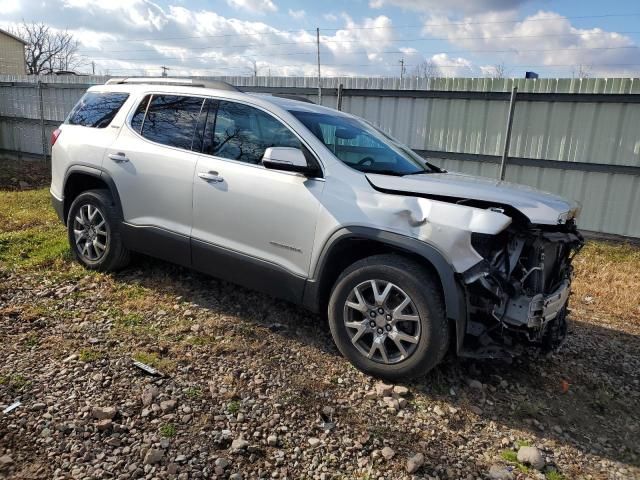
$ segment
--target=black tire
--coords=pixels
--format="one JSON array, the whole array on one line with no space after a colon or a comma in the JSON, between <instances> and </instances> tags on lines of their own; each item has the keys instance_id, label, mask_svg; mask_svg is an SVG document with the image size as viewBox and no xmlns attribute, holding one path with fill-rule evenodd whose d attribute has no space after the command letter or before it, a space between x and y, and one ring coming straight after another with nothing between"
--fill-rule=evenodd
<instances>
[{"instance_id":1,"label":"black tire","mask_svg":"<svg viewBox=\"0 0 640 480\"><path fill-rule=\"evenodd\" d=\"M126 266L130 260L130 251L124 247L119 229L121 220L109 191L101 189L84 191L74 199L68 212L67 225L68 238L71 250L75 259L88 269L106 272L118 271ZM76 222L76 218L81 215L81 209L88 206L98 209L98 213L103 217L104 221L103 227L107 235L99 240L104 240L105 249L100 253L94 248L95 258L91 258L80 250L75 237L74 228L83 225Z\"/></svg>"},{"instance_id":2,"label":"black tire","mask_svg":"<svg viewBox=\"0 0 640 480\"><path fill-rule=\"evenodd\" d=\"M446 353L449 343L449 330L442 297L437 281L429 271L415 262L400 255L384 254L366 258L355 263L348 267L337 280L331 293L328 309L329 324L335 342L341 353L363 372L389 381L408 380L425 374L439 363ZM414 350L403 359L400 351L396 352L396 363L385 363L366 357L351 340L353 331L345 326L346 317L350 311L346 306L347 300L352 299L355 286L364 285L371 280L380 280L382 285L389 281L412 300L411 310L419 316L418 326L408 328L420 328L417 343L409 346ZM369 320L365 313L354 312L363 316L362 321ZM376 332L370 332L361 338L363 343L366 335L376 336ZM388 338L384 342L386 346L392 340ZM380 329L385 336L384 328L393 328L385 326ZM404 328L412 322L403 322ZM391 342L391 349L396 346ZM391 318L385 314L386 319Z\"/></svg>"}]
</instances>

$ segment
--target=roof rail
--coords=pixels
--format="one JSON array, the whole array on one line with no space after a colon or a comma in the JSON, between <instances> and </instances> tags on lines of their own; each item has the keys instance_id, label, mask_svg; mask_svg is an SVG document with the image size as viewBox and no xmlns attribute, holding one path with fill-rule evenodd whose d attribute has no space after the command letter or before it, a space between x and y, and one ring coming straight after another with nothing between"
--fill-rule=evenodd
<instances>
[{"instance_id":1,"label":"roof rail","mask_svg":"<svg viewBox=\"0 0 640 480\"><path fill-rule=\"evenodd\" d=\"M316 103L306 97L298 95L290 94L273 93L272 96L282 98L308 103L314 104Z\"/></svg>"},{"instance_id":2,"label":"roof rail","mask_svg":"<svg viewBox=\"0 0 640 480\"><path fill-rule=\"evenodd\" d=\"M113 78L108 80L105 84L141 84L160 85L183 86L187 86L232 91L241 92L241 90L229 83L223 81L182 78L156 77L126 77L124 78Z\"/></svg>"}]
</instances>

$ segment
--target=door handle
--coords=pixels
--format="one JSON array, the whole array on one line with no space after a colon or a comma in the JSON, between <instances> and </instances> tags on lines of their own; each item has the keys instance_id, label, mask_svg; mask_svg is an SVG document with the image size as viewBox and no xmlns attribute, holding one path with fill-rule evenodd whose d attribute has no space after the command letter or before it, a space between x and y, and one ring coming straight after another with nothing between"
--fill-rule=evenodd
<instances>
[{"instance_id":1,"label":"door handle","mask_svg":"<svg viewBox=\"0 0 640 480\"><path fill-rule=\"evenodd\" d=\"M218 172L212 171L208 172L200 172L198 173L198 177L208 182L219 183L224 181L223 177L219 176Z\"/></svg>"},{"instance_id":2,"label":"door handle","mask_svg":"<svg viewBox=\"0 0 640 480\"><path fill-rule=\"evenodd\" d=\"M114 153L108 154L108 157L113 161L117 163L122 163L129 162L129 160L125 153L119 152L118 153Z\"/></svg>"}]
</instances>

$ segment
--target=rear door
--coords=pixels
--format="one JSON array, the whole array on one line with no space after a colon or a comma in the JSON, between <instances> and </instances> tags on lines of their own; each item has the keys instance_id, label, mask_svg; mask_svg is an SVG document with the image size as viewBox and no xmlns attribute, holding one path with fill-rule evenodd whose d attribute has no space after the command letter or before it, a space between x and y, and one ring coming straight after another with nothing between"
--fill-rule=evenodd
<instances>
[{"instance_id":1,"label":"rear door","mask_svg":"<svg viewBox=\"0 0 640 480\"><path fill-rule=\"evenodd\" d=\"M132 249L171 260L186 265L190 264L190 252L189 239L192 217L193 178L198 156L191 151L194 134L204 100L203 97L158 93L143 97L108 151L104 163L104 168L114 180L119 193L124 215L126 242Z\"/></svg>"}]
</instances>

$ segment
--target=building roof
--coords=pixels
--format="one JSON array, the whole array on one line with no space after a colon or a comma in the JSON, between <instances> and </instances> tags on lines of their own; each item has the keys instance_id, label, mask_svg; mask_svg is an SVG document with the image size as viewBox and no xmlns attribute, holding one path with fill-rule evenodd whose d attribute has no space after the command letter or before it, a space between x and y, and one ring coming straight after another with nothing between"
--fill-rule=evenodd
<instances>
[{"instance_id":1,"label":"building roof","mask_svg":"<svg viewBox=\"0 0 640 480\"><path fill-rule=\"evenodd\" d=\"M2 29L0 29L0 34L3 34L12 38L26 45L27 43L25 40L17 36Z\"/></svg>"}]
</instances>

